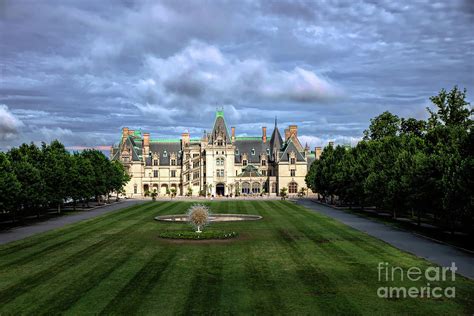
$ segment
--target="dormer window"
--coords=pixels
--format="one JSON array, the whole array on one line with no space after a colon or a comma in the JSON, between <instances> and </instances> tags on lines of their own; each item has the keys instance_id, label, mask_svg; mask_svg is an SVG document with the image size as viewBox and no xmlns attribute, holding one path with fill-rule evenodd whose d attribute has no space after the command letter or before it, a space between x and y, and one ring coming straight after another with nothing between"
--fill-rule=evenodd
<instances>
[{"instance_id":1,"label":"dormer window","mask_svg":"<svg viewBox=\"0 0 474 316\"><path fill-rule=\"evenodd\" d=\"M163 153L163 157L167 157L168 155L167 151L165 150Z\"/></svg>"},{"instance_id":2,"label":"dormer window","mask_svg":"<svg viewBox=\"0 0 474 316\"><path fill-rule=\"evenodd\" d=\"M235 152L236 155L239 155L239 149L236 149Z\"/></svg>"},{"instance_id":3,"label":"dormer window","mask_svg":"<svg viewBox=\"0 0 474 316\"><path fill-rule=\"evenodd\" d=\"M243 166L247 166L247 160L243 160L242 163Z\"/></svg>"},{"instance_id":4,"label":"dormer window","mask_svg":"<svg viewBox=\"0 0 474 316\"><path fill-rule=\"evenodd\" d=\"M222 140L218 140L217 143L218 146L223 146L223 141Z\"/></svg>"},{"instance_id":5,"label":"dormer window","mask_svg":"<svg viewBox=\"0 0 474 316\"><path fill-rule=\"evenodd\" d=\"M270 155L270 150L268 147L266 150L267 155Z\"/></svg>"},{"instance_id":6,"label":"dormer window","mask_svg":"<svg viewBox=\"0 0 474 316\"><path fill-rule=\"evenodd\" d=\"M290 158L290 162L291 164L295 164L295 158L291 157L293 158Z\"/></svg>"},{"instance_id":7,"label":"dormer window","mask_svg":"<svg viewBox=\"0 0 474 316\"><path fill-rule=\"evenodd\" d=\"M255 150L256 149L252 148L251 153L251 155L255 155Z\"/></svg>"},{"instance_id":8,"label":"dormer window","mask_svg":"<svg viewBox=\"0 0 474 316\"><path fill-rule=\"evenodd\" d=\"M158 166L158 159L154 159L153 162L153 164L154 166Z\"/></svg>"}]
</instances>

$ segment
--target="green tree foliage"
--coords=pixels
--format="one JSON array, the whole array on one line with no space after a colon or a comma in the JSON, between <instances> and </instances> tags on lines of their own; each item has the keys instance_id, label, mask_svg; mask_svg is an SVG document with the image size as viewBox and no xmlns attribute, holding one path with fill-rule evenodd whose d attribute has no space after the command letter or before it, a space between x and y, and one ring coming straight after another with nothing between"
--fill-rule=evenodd
<instances>
[{"instance_id":1,"label":"green tree foliage","mask_svg":"<svg viewBox=\"0 0 474 316\"><path fill-rule=\"evenodd\" d=\"M401 121L399 117L387 111L374 118L370 120L371 124L370 123L369 129L364 131L364 140L378 140L382 139L386 137L394 137L399 133Z\"/></svg>"},{"instance_id":2,"label":"green tree foliage","mask_svg":"<svg viewBox=\"0 0 474 316\"><path fill-rule=\"evenodd\" d=\"M9 216L13 219L33 215L39 216L42 212L51 208L56 208L59 212L62 205L67 201L72 200L75 208L77 202L87 203L93 197L107 196L111 192L121 192L124 186L130 179L120 162L108 160L103 153L95 150L88 150L81 153L70 154L60 142L54 141L50 144L42 144L40 149L34 144L24 144L17 148L13 148L7 153L0 153L0 210L3 211L0 216Z\"/></svg>"},{"instance_id":3,"label":"green tree foliage","mask_svg":"<svg viewBox=\"0 0 474 316\"><path fill-rule=\"evenodd\" d=\"M473 194L474 144L472 110L470 105L466 100L466 90L462 91L455 87L450 91L441 90L438 95L431 97L433 107L428 109L430 118L426 121L409 118L401 118L386 111L371 120L369 128L364 133L364 139L356 147L348 149L339 146L335 148L329 146L324 149L319 159L312 164L306 177L306 183L312 190L331 200L336 196L340 202L348 205L375 206L379 209L391 212L392 216L410 216L421 223L422 219L431 221L442 228L453 230L462 228L472 233L474 220Z\"/></svg>"},{"instance_id":4,"label":"green tree foliage","mask_svg":"<svg viewBox=\"0 0 474 316\"><path fill-rule=\"evenodd\" d=\"M21 184L16 177L12 166L7 155L1 152L0 153L0 209L4 212L8 212L12 214L14 219L16 214L17 204L21 190Z\"/></svg>"}]
</instances>

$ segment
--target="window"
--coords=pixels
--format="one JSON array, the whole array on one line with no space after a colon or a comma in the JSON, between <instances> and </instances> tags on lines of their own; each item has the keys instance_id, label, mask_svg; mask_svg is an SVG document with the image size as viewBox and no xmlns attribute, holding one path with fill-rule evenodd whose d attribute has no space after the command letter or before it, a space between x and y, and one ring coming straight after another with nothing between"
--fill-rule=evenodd
<instances>
[{"instance_id":1,"label":"window","mask_svg":"<svg viewBox=\"0 0 474 316\"><path fill-rule=\"evenodd\" d=\"M242 185L242 194L249 194L250 192L250 184L248 182L244 182Z\"/></svg>"},{"instance_id":2,"label":"window","mask_svg":"<svg viewBox=\"0 0 474 316\"><path fill-rule=\"evenodd\" d=\"M256 182L252 184L252 193L256 194L260 193L260 184Z\"/></svg>"},{"instance_id":3,"label":"window","mask_svg":"<svg viewBox=\"0 0 474 316\"><path fill-rule=\"evenodd\" d=\"M224 164L224 158L217 158L216 161L216 165L219 166L223 166Z\"/></svg>"},{"instance_id":4,"label":"window","mask_svg":"<svg viewBox=\"0 0 474 316\"><path fill-rule=\"evenodd\" d=\"M135 183L134 188L134 194L137 194L137 186Z\"/></svg>"},{"instance_id":5,"label":"window","mask_svg":"<svg viewBox=\"0 0 474 316\"><path fill-rule=\"evenodd\" d=\"M222 140L218 140L218 146L223 146L223 141Z\"/></svg>"},{"instance_id":6,"label":"window","mask_svg":"<svg viewBox=\"0 0 474 316\"><path fill-rule=\"evenodd\" d=\"M268 170L268 176L272 176L272 170Z\"/></svg>"},{"instance_id":7,"label":"window","mask_svg":"<svg viewBox=\"0 0 474 316\"><path fill-rule=\"evenodd\" d=\"M290 172L290 176L294 177L295 175L295 169L291 169Z\"/></svg>"},{"instance_id":8,"label":"window","mask_svg":"<svg viewBox=\"0 0 474 316\"><path fill-rule=\"evenodd\" d=\"M171 170L171 177L174 177L172 178L176 177L176 170Z\"/></svg>"},{"instance_id":9,"label":"window","mask_svg":"<svg viewBox=\"0 0 474 316\"><path fill-rule=\"evenodd\" d=\"M263 176L267 176L267 171L266 170L262 170L262 174Z\"/></svg>"},{"instance_id":10,"label":"window","mask_svg":"<svg viewBox=\"0 0 474 316\"><path fill-rule=\"evenodd\" d=\"M239 155L239 149L236 149L235 152L236 155Z\"/></svg>"},{"instance_id":11,"label":"window","mask_svg":"<svg viewBox=\"0 0 474 316\"><path fill-rule=\"evenodd\" d=\"M276 182L272 182L271 187L271 193L276 193L277 191L277 184Z\"/></svg>"},{"instance_id":12,"label":"window","mask_svg":"<svg viewBox=\"0 0 474 316\"><path fill-rule=\"evenodd\" d=\"M295 164L295 158L291 158L290 161L291 164Z\"/></svg>"},{"instance_id":13,"label":"window","mask_svg":"<svg viewBox=\"0 0 474 316\"><path fill-rule=\"evenodd\" d=\"M262 166L266 166L267 165L267 161L266 160L262 160L261 163Z\"/></svg>"},{"instance_id":14,"label":"window","mask_svg":"<svg viewBox=\"0 0 474 316\"><path fill-rule=\"evenodd\" d=\"M176 159L171 159L171 165L174 166L176 165Z\"/></svg>"},{"instance_id":15,"label":"window","mask_svg":"<svg viewBox=\"0 0 474 316\"><path fill-rule=\"evenodd\" d=\"M199 157L199 154L195 154L197 153L193 154L193 158Z\"/></svg>"},{"instance_id":16,"label":"window","mask_svg":"<svg viewBox=\"0 0 474 316\"><path fill-rule=\"evenodd\" d=\"M163 153L163 157L167 157L168 155L167 151L165 150Z\"/></svg>"},{"instance_id":17,"label":"window","mask_svg":"<svg viewBox=\"0 0 474 316\"><path fill-rule=\"evenodd\" d=\"M247 166L247 160L243 160L242 164L244 165L242 166Z\"/></svg>"},{"instance_id":18,"label":"window","mask_svg":"<svg viewBox=\"0 0 474 316\"><path fill-rule=\"evenodd\" d=\"M217 169L217 177L224 177L224 169Z\"/></svg>"},{"instance_id":19,"label":"window","mask_svg":"<svg viewBox=\"0 0 474 316\"><path fill-rule=\"evenodd\" d=\"M154 159L153 162L153 164L154 166L158 166L158 159Z\"/></svg>"},{"instance_id":20,"label":"window","mask_svg":"<svg viewBox=\"0 0 474 316\"><path fill-rule=\"evenodd\" d=\"M154 170L153 173L153 177L157 178L158 176L158 170Z\"/></svg>"},{"instance_id":21,"label":"window","mask_svg":"<svg viewBox=\"0 0 474 316\"><path fill-rule=\"evenodd\" d=\"M297 192L297 183L293 182L292 181L289 185L289 193L292 194L296 194Z\"/></svg>"},{"instance_id":22,"label":"window","mask_svg":"<svg viewBox=\"0 0 474 316\"><path fill-rule=\"evenodd\" d=\"M199 172L194 172L193 175L193 179L198 179L199 177Z\"/></svg>"},{"instance_id":23,"label":"window","mask_svg":"<svg viewBox=\"0 0 474 316\"><path fill-rule=\"evenodd\" d=\"M195 161L193 164L193 168L199 167L200 163L199 161Z\"/></svg>"},{"instance_id":24,"label":"window","mask_svg":"<svg viewBox=\"0 0 474 316\"><path fill-rule=\"evenodd\" d=\"M268 147L266 150L267 155L270 155L270 150Z\"/></svg>"},{"instance_id":25,"label":"window","mask_svg":"<svg viewBox=\"0 0 474 316\"><path fill-rule=\"evenodd\" d=\"M129 162L129 157L123 157L123 161L125 162Z\"/></svg>"},{"instance_id":26,"label":"window","mask_svg":"<svg viewBox=\"0 0 474 316\"><path fill-rule=\"evenodd\" d=\"M186 180L189 181L190 179L190 174L187 174L186 176Z\"/></svg>"},{"instance_id":27,"label":"window","mask_svg":"<svg viewBox=\"0 0 474 316\"><path fill-rule=\"evenodd\" d=\"M251 155L255 155L255 150L256 149L252 148L251 153Z\"/></svg>"}]
</instances>

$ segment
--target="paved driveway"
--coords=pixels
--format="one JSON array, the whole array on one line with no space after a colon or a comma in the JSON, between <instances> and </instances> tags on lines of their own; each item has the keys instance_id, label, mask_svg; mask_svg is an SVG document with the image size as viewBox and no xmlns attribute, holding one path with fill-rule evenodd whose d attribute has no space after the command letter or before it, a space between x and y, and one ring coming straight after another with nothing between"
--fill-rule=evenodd
<instances>
[{"instance_id":1,"label":"paved driveway","mask_svg":"<svg viewBox=\"0 0 474 316\"><path fill-rule=\"evenodd\" d=\"M14 228L6 231L0 232L0 245L25 238L35 234L44 232L70 224L102 215L107 213L125 208L134 205L145 202L144 200L123 200L122 202L88 211L81 212L77 214L58 217L42 222L27 226Z\"/></svg>"},{"instance_id":2,"label":"paved driveway","mask_svg":"<svg viewBox=\"0 0 474 316\"><path fill-rule=\"evenodd\" d=\"M297 200L297 204L304 206L313 211L326 215L354 228L384 241L402 250L413 254L441 266L450 266L453 261L458 268L457 273L474 280L474 255L468 253L451 246L439 243L403 230L397 229L393 227L358 216L347 212L316 203L310 200L301 199Z\"/></svg>"}]
</instances>

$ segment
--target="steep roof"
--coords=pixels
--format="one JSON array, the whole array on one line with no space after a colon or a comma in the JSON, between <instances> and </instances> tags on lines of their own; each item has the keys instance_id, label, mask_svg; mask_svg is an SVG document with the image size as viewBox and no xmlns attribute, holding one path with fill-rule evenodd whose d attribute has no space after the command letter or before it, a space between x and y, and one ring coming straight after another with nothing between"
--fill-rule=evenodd
<instances>
[{"instance_id":1,"label":"steep roof","mask_svg":"<svg viewBox=\"0 0 474 316\"><path fill-rule=\"evenodd\" d=\"M285 143L280 159L280 161L286 162L289 161L289 157L291 152L295 152L296 161L305 161L305 159L302 153L301 153L293 142L291 138Z\"/></svg>"},{"instance_id":2,"label":"steep roof","mask_svg":"<svg viewBox=\"0 0 474 316\"><path fill-rule=\"evenodd\" d=\"M264 154L268 155L267 149L269 149L269 142L263 143L261 137L250 138L252 137L246 137L242 138L237 138L234 142L236 149L236 153L234 157L234 162L239 164L242 160L243 153L247 154L247 159L248 163L260 163L260 155ZM252 149L256 152L252 155Z\"/></svg>"},{"instance_id":3,"label":"steep roof","mask_svg":"<svg viewBox=\"0 0 474 316\"><path fill-rule=\"evenodd\" d=\"M276 121L275 122L275 126L272 134L270 140L270 147L271 157L273 158L277 156L280 149L281 149L283 142L283 141L277 126Z\"/></svg>"},{"instance_id":4,"label":"steep roof","mask_svg":"<svg viewBox=\"0 0 474 316\"><path fill-rule=\"evenodd\" d=\"M152 155L156 153L159 158L159 165L170 165L171 161L171 155L172 153L176 154L177 161L177 165L181 165L181 145L180 141L160 141L158 142L154 141L150 143L150 152Z\"/></svg>"},{"instance_id":5,"label":"steep roof","mask_svg":"<svg viewBox=\"0 0 474 316\"><path fill-rule=\"evenodd\" d=\"M222 137L225 142L230 143L231 139L228 132L224 117L224 113L222 109L216 111L216 116L214 124L213 129L210 135L210 143L211 143L219 137L219 136Z\"/></svg>"}]
</instances>

